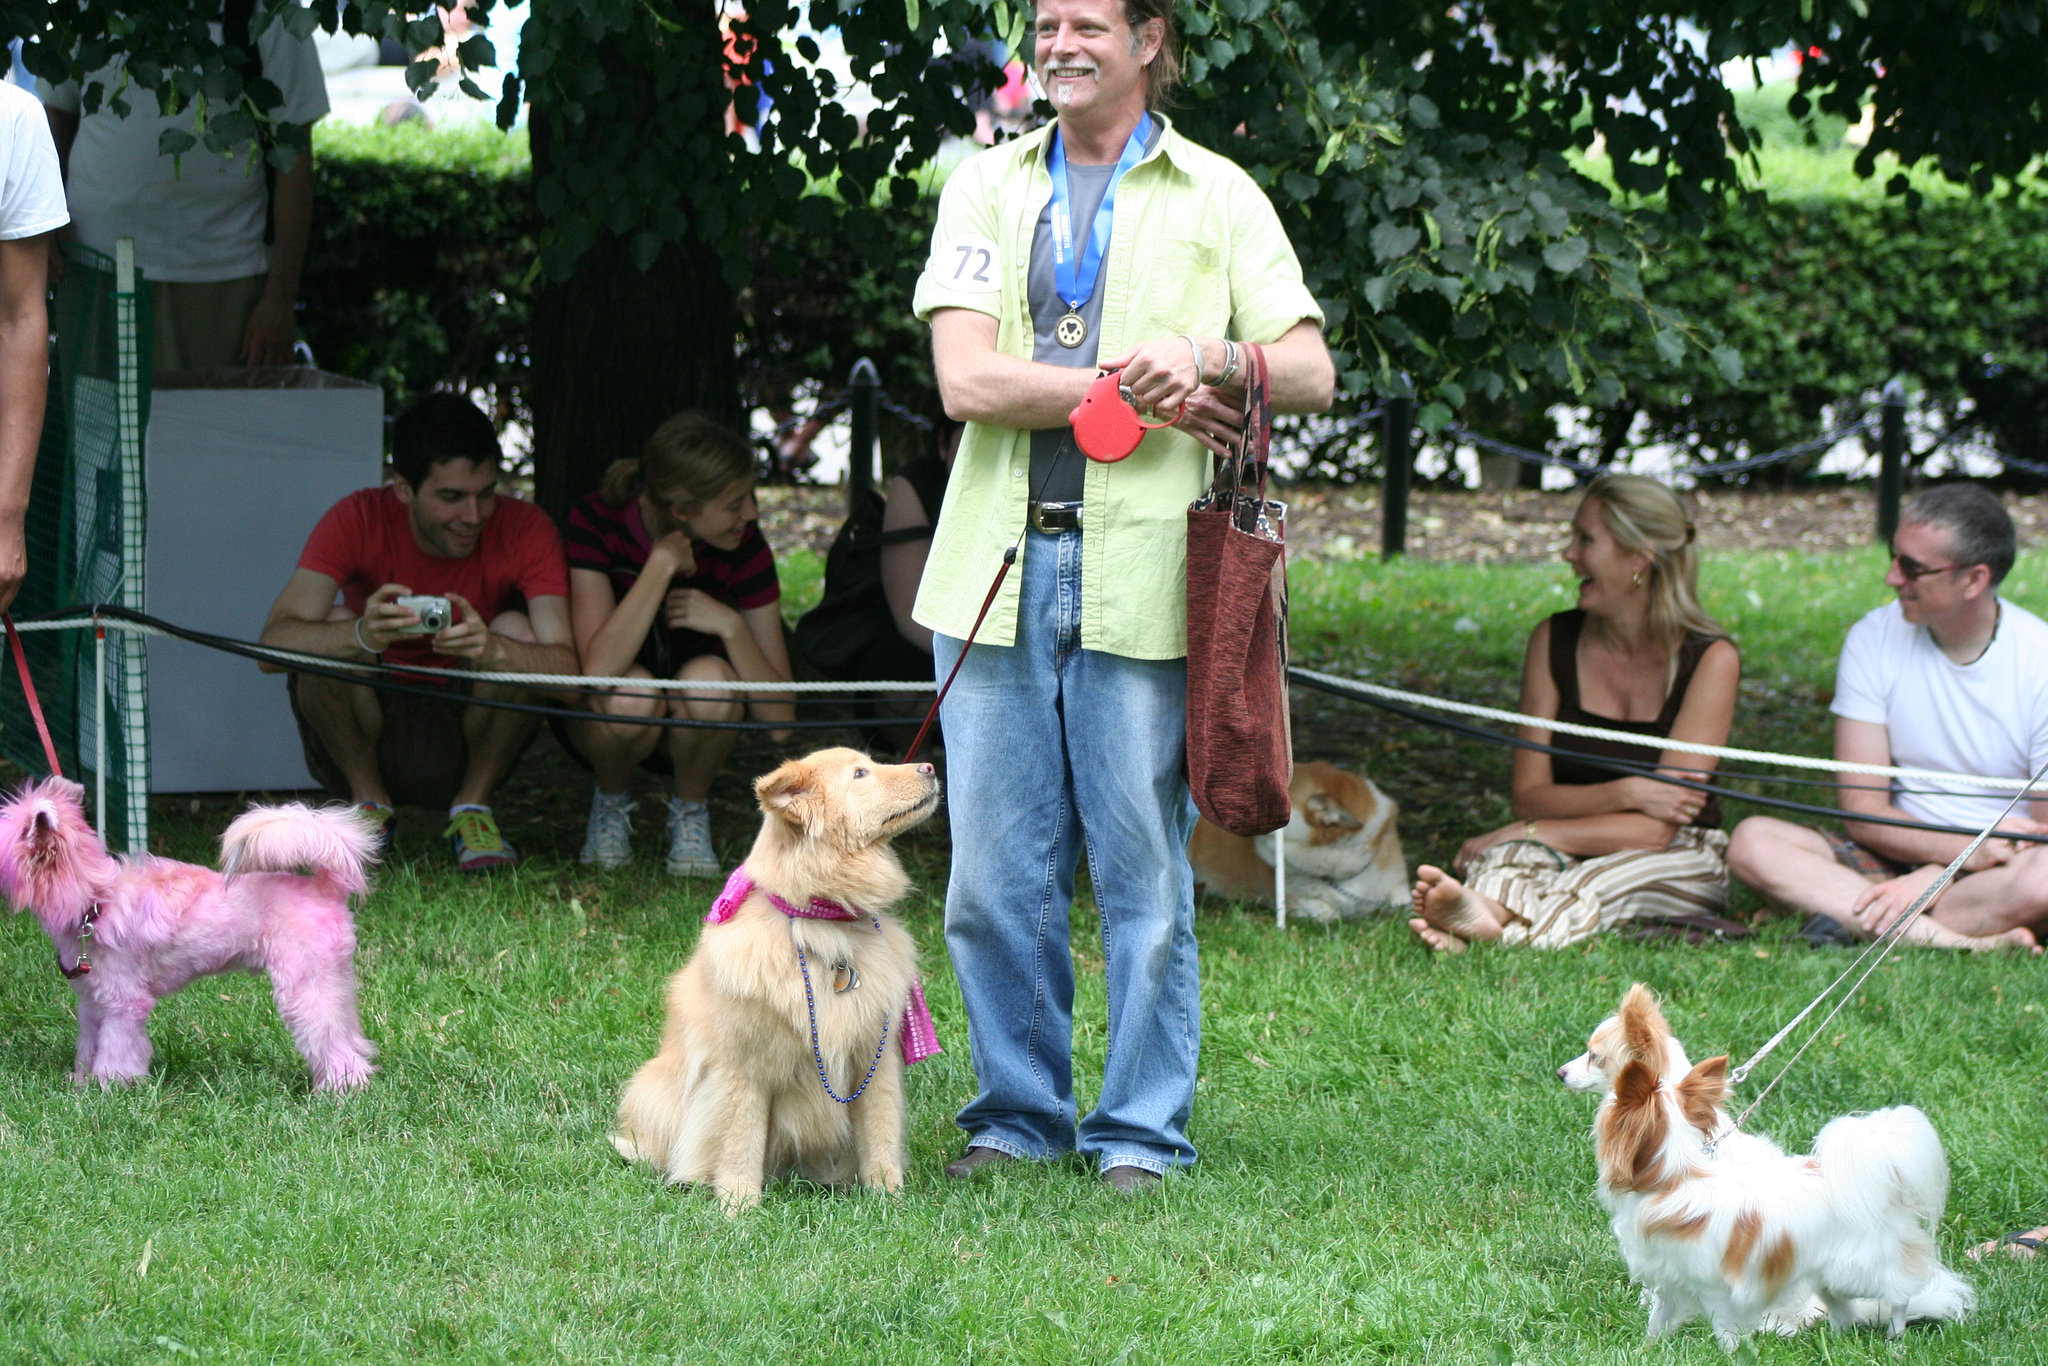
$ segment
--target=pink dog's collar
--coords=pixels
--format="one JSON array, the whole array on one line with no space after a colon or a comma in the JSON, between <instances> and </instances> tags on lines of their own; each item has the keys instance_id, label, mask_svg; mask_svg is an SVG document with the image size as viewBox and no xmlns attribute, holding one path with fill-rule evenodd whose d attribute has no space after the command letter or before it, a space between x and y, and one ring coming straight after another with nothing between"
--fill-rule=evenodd
<instances>
[{"instance_id":1,"label":"pink dog's collar","mask_svg":"<svg viewBox=\"0 0 2048 1366\"><path fill-rule=\"evenodd\" d=\"M912 1065L942 1052L920 978L913 976L899 1039L905 1064ZM773 906L787 917L842 921L872 919L879 934L881 926L876 918L831 901L813 897L806 907L799 907L764 889L760 889ZM735 916L748 895L758 888L743 864L735 869L704 919L707 924L725 924Z\"/></svg>"},{"instance_id":2,"label":"pink dog's collar","mask_svg":"<svg viewBox=\"0 0 2048 1366\"><path fill-rule=\"evenodd\" d=\"M68 980L74 980L87 975L93 970L90 955L91 942L94 936L96 920L102 908L96 901L88 908L83 917L79 932L80 948L75 967L64 967L60 951L55 952L56 962L61 974Z\"/></svg>"}]
</instances>

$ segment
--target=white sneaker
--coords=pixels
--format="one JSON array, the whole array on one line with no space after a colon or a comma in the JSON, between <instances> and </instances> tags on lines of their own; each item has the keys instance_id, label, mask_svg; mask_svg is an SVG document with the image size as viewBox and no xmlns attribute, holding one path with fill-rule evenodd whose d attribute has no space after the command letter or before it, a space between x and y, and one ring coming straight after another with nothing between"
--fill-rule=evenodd
<instances>
[{"instance_id":1,"label":"white sneaker","mask_svg":"<svg viewBox=\"0 0 2048 1366\"><path fill-rule=\"evenodd\" d=\"M607 869L616 869L630 862L631 814L636 806L628 794L609 795L594 789L586 830L586 839L580 855L581 863Z\"/></svg>"},{"instance_id":2,"label":"white sneaker","mask_svg":"<svg viewBox=\"0 0 2048 1366\"><path fill-rule=\"evenodd\" d=\"M670 844L665 869L670 875L680 877L715 877L722 871L712 844L708 808L704 802L686 802L671 797L667 803L668 811L667 826Z\"/></svg>"}]
</instances>

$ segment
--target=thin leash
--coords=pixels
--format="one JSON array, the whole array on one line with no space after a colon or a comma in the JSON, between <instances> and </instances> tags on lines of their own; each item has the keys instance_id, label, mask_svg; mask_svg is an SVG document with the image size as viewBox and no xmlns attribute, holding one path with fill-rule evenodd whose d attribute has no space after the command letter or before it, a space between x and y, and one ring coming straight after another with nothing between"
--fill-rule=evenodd
<instances>
[{"instance_id":1,"label":"thin leash","mask_svg":"<svg viewBox=\"0 0 2048 1366\"><path fill-rule=\"evenodd\" d=\"M1927 911L1986 841L2021 802L2048 774L2048 764L2044 764L1989 825L1983 828L1943 870L1939 876L1887 929L1863 948L1843 972L1748 1059L1728 1074L1728 1085L1737 1086L1853 975L1855 979L1760 1093L1709 1144L1710 1151L1727 1133L1738 1131L1826 1029L1901 940L1910 924Z\"/></svg>"},{"instance_id":2,"label":"thin leash","mask_svg":"<svg viewBox=\"0 0 2048 1366\"><path fill-rule=\"evenodd\" d=\"M48 724L34 685L21 639L9 612L0 612L0 623L4 626L27 706L40 738L51 775L57 777L63 777L62 769Z\"/></svg>"},{"instance_id":3,"label":"thin leash","mask_svg":"<svg viewBox=\"0 0 2048 1366\"><path fill-rule=\"evenodd\" d=\"M49 726L35 689L20 635L9 612L0 612L0 624L4 627L26 703L42 744L51 775L61 778L63 774ZM59 971L68 980L75 980L92 973L90 951L101 906L96 902L84 914L79 930L79 951L75 965L66 967L59 952L55 957Z\"/></svg>"}]
</instances>

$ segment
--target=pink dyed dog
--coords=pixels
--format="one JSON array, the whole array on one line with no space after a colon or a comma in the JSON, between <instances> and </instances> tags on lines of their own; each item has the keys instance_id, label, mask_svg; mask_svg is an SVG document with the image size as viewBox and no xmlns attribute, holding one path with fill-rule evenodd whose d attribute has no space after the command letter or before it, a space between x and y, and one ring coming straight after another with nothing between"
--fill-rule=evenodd
<instances>
[{"instance_id":1,"label":"pink dyed dog","mask_svg":"<svg viewBox=\"0 0 2048 1366\"><path fill-rule=\"evenodd\" d=\"M0 887L16 910L32 909L57 948L57 964L77 991L79 1030L73 1080L123 1083L145 1075L153 1053L145 1026L156 1002L201 976L236 970L267 971L281 1015L320 1090L350 1090L369 1080L375 1047L360 1030L353 960L355 936L348 898L364 891L377 835L347 811L291 805L252 809L232 823L221 839L225 873L153 856L112 858L84 815L80 785L55 777L32 785L0 807Z\"/></svg>"}]
</instances>

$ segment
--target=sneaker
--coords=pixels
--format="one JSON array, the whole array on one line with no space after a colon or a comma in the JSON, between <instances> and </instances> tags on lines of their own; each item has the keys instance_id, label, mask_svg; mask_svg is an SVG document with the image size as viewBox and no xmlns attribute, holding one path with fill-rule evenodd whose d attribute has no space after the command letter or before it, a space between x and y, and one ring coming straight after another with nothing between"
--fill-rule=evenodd
<instances>
[{"instance_id":1,"label":"sneaker","mask_svg":"<svg viewBox=\"0 0 2048 1366\"><path fill-rule=\"evenodd\" d=\"M704 802L686 802L671 797L668 801L667 828L670 842L665 869L670 875L680 877L716 877L722 869L712 845L708 809Z\"/></svg>"},{"instance_id":2,"label":"sneaker","mask_svg":"<svg viewBox=\"0 0 2048 1366\"><path fill-rule=\"evenodd\" d=\"M377 842L373 851L376 858L381 861L387 859L391 852L395 839L397 817L394 808L381 803L365 801L354 807L358 817L377 832Z\"/></svg>"},{"instance_id":3,"label":"sneaker","mask_svg":"<svg viewBox=\"0 0 2048 1366\"><path fill-rule=\"evenodd\" d=\"M631 814L636 805L626 793L614 795L594 790L586 828L586 839L580 855L581 863L609 870L621 867L630 861Z\"/></svg>"},{"instance_id":4,"label":"sneaker","mask_svg":"<svg viewBox=\"0 0 2048 1366\"><path fill-rule=\"evenodd\" d=\"M478 806L464 806L450 810L450 823L444 833L448 838L459 870L466 873L481 873L516 864L519 856L504 839L489 808Z\"/></svg>"}]
</instances>

